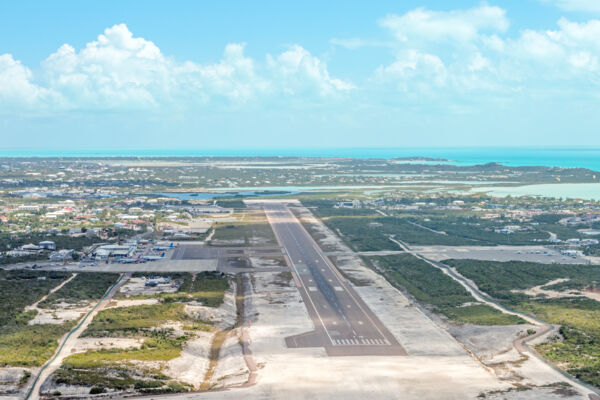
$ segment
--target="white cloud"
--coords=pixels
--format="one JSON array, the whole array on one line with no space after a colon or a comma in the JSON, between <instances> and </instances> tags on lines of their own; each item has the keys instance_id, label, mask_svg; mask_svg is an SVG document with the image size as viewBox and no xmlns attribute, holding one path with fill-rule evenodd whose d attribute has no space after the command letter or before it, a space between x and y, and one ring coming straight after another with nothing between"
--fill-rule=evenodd
<instances>
[{"instance_id":1,"label":"white cloud","mask_svg":"<svg viewBox=\"0 0 600 400\"><path fill-rule=\"evenodd\" d=\"M31 82L32 72L9 54L4 54L0 56L0 106L5 109L20 109L29 110L36 106L37 102L51 94L46 90L39 87Z\"/></svg>"},{"instance_id":2,"label":"white cloud","mask_svg":"<svg viewBox=\"0 0 600 400\"><path fill-rule=\"evenodd\" d=\"M370 40L366 40L359 38L330 38L330 43L336 46L339 46L350 50L354 50L365 47L391 47L393 43L387 42L376 41Z\"/></svg>"},{"instance_id":3,"label":"white cloud","mask_svg":"<svg viewBox=\"0 0 600 400\"><path fill-rule=\"evenodd\" d=\"M270 55L267 56L267 64L276 77L275 81L281 88L285 94L295 94L315 90L321 95L329 95L338 92L346 92L356 87L353 84L330 76L326 64L299 45L295 45L288 50L275 57Z\"/></svg>"},{"instance_id":4,"label":"white cloud","mask_svg":"<svg viewBox=\"0 0 600 400\"><path fill-rule=\"evenodd\" d=\"M600 80L600 71L598 67L600 54L600 45L597 40L600 35L600 20L595 20L579 23L562 18L557 23L558 29L542 31L525 30L517 39L504 41L506 46L501 54L505 62L514 64L513 70L520 69L522 74L529 74L532 79L540 79L580 80L596 82Z\"/></svg>"},{"instance_id":5,"label":"white cloud","mask_svg":"<svg viewBox=\"0 0 600 400\"><path fill-rule=\"evenodd\" d=\"M554 29L544 30L525 29L515 38L508 37L504 32L508 26L504 10L486 5L477 8L444 12L430 11L422 8L411 11L401 16L389 16L381 21L382 26L389 28L397 39L394 62L376 69L374 82L385 82L384 87L398 87L401 91L437 95L441 89L449 95L459 95L466 92L484 90L503 94L525 92L529 89L542 90L589 90L590 85L600 85L600 20L590 20L586 22L574 22L562 17Z\"/></svg>"},{"instance_id":6,"label":"white cloud","mask_svg":"<svg viewBox=\"0 0 600 400\"><path fill-rule=\"evenodd\" d=\"M181 106L192 106L213 101L226 101L232 104L244 102L281 91L288 94L313 92L320 97L349 90L353 86L349 83L330 76L325 63L298 45L274 57L268 56L268 65L257 67L255 61L244 54L244 44L227 44L221 61L211 64L201 64L189 61L180 62L164 55L152 41L134 36L123 23L106 29L96 40L88 43L79 51L66 43L43 61L39 73L35 74L10 55L0 55L0 104L10 103L17 108L27 106L31 108L62 110L88 109L93 110L123 110L156 108L170 105Z\"/></svg>"},{"instance_id":7,"label":"white cloud","mask_svg":"<svg viewBox=\"0 0 600 400\"><path fill-rule=\"evenodd\" d=\"M430 54L422 53L413 50L409 50L406 54L399 56L391 65L379 67L376 72L376 78L383 82L396 81L400 90L407 91L411 82L426 81L436 86L442 86L446 83L447 77L447 68L438 56Z\"/></svg>"},{"instance_id":8,"label":"white cloud","mask_svg":"<svg viewBox=\"0 0 600 400\"><path fill-rule=\"evenodd\" d=\"M432 11L424 8L420 8L410 11L403 15L389 15L379 21L380 25L391 30L399 41L403 42L420 41L452 41L465 42L477 39L480 34L492 32L505 32L510 25L504 10L498 7L483 4L478 7L465 10L458 10L445 12L439 11Z\"/></svg>"},{"instance_id":9,"label":"white cloud","mask_svg":"<svg viewBox=\"0 0 600 400\"><path fill-rule=\"evenodd\" d=\"M558 7L564 10L569 11L597 12L600 12L600 2L597 0L546 0L543 2L552 2Z\"/></svg>"}]
</instances>

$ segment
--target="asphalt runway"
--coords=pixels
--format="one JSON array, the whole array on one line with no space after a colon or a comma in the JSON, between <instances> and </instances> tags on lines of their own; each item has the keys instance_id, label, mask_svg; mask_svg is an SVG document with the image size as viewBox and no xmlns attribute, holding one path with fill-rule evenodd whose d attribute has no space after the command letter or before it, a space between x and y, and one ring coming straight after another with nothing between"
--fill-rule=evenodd
<instances>
[{"instance_id":1,"label":"asphalt runway","mask_svg":"<svg viewBox=\"0 0 600 400\"><path fill-rule=\"evenodd\" d=\"M332 263L325 256L317 244L297 219L284 204L266 203L264 207L267 217L280 244L285 248L288 260L296 277L300 292L315 326L315 331L286 338L287 347L324 347L329 356L371 355L408 355L390 332L369 308Z\"/></svg>"}]
</instances>

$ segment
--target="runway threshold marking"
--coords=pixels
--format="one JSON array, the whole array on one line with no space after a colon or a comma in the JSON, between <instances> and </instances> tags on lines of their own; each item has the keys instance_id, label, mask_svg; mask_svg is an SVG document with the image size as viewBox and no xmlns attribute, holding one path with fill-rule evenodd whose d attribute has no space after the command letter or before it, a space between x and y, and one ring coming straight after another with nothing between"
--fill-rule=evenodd
<instances>
[{"instance_id":1,"label":"runway threshold marking","mask_svg":"<svg viewBox=\"0 0 600 400\"><path fill-rule=\"evenodd\" d=\"M345 283L340 277L339 273L335 267L332 267L328 261L323 255L314 239L309 235L310 239L313 241L315 249L319 255L334 274L342 286L355 303L371 323L371 324L377 331L385 341L388 344L390 344L387 338L372 319L367 311L366 312L356 299L352 293L347 287ZM301 225L302 229L305 228ZM308 232L304 231L308 234Z\"/></svg>"},{"instance_id":2,"label":"runway threshold marking","mask_svg":"<svg viewBox=\"0 0 600 400\"><path fill-rule=\"evenodd\" d=\"M379 339L373 339L373 344L384 345L391 345L388 339L371 317L348 288L345 282L341 277L340 273L324 256L319 246L306 229L286 206L282 206L281 211L274 213L282 216L280 217L286 219L286 215L291 221L295 220L295 224L299 226L304 232L312 243L315 250L345 290L353 301L367 318L371 324L377 331L383 340ZM300 280L305 293L308 297L331 343L335 346L336 342L332 338L319 313L315 304L307 291L301 277ZM288 232L295 242L299 244L290 227L286 225ZM292 259L288 257L294 269L299 276L298 271ZM285 248L281 243L280 236L273 230L281 246ZM345 314L341 313L344 320L349 324ZM363 325L363 321L358 321L359 325ZM269 223L271 219L266 212ZM356 337L356 332L353 328L352 330ZM325 272L325 269L321 268L321 272ZM289 256L289 253L286 248L286 253ZM325 304L324 308L329 308ZM350 304L346 306L350 309Z\"/></svg>"},{"instance_id":3,"label":"runway threshold marking","mask_svg":"<svg viewBox=\"0 0 600 400\"><path fill-rule=\"evenodd\" d=\"M309 294L306 288L294 263L286 249L287 257L292 267L296 273L301 284L302 289L303 289L320 321L322 326L330 341L333 345L333 340L320 314L319 313L317 308ZM278 233L277 233L275 229L272 229L275 236L280 245L285 248L285 247L282 243ZM264 212L271 225L271 218L268 212ZM291 212L288 210L289 214Z\"/></svg>"}]
</instances>

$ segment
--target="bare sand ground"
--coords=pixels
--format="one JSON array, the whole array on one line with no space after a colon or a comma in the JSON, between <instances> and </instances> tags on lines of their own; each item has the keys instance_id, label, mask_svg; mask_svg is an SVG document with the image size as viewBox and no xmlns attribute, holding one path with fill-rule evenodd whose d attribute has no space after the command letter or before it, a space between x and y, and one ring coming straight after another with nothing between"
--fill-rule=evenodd
<instances>
[{"instance_id":1,"label":"bare sand ground","mask_svg":"<svg viewBox=\"0 0 600 400\"><path fill-rule=\"evenodd\" d=\"M535 286L525 290L512 290L516 293L522 293L533 297L542 296L549 298L560 298L577 296L578 297L586 297L593 300L600 301L600 293L596 291L586 290L573 290L559 291L548 289L544 289L544 287L568 281L568 278L559 278L548 282L541 285Z\"/></svg>"},{"instance_id":2,"label":"bare sand ground","mask_svg":"<svg viewBox=\"0 0 600 400\"><path fill-rule=\"evenodd\" d=\"M180 357L170 360L167 364L165 372L168 376L175 377L180 381L193 385L197 390L203 381L205 374L209 364L209 354L212 338L214 334L211 332L197 332L196 337L188 341L184 346Z\"/></svg>"},{"instance_id":3,"label":"bare sand ground","mask_svg":"<svg viewBox=\"0 0 600 400\"><path fill-rule=\"evenodd\" d=\"M244 384L248 379L249 371L243 358L238 329L230 332L223 345L220 352L219 361L215 369L211 383L216 388L229 387Z\"/></svg>"}]
</instances>

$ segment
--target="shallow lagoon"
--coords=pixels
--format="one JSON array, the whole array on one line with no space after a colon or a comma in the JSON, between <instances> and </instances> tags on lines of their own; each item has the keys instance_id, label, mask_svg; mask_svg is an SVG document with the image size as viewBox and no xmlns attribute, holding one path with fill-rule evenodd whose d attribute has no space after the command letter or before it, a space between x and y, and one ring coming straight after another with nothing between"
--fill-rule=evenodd
<instances>
[{"instance_id":1,"label":"shallow lagoon","mask_svg":"<svg viewBox=\"0 0 600 400\"><path fill-rule=\"evenodd\" d=\"M489 195L502 197L509 196L535 196L559 198L566 198L590 200L600 200L600 183L565 183L563 184L546 184L530 185L511 187L496 187L483 190L480 188L474 188L469 191L471 193L480 192L484 192Z\"/></svg>"}]
</instances>

